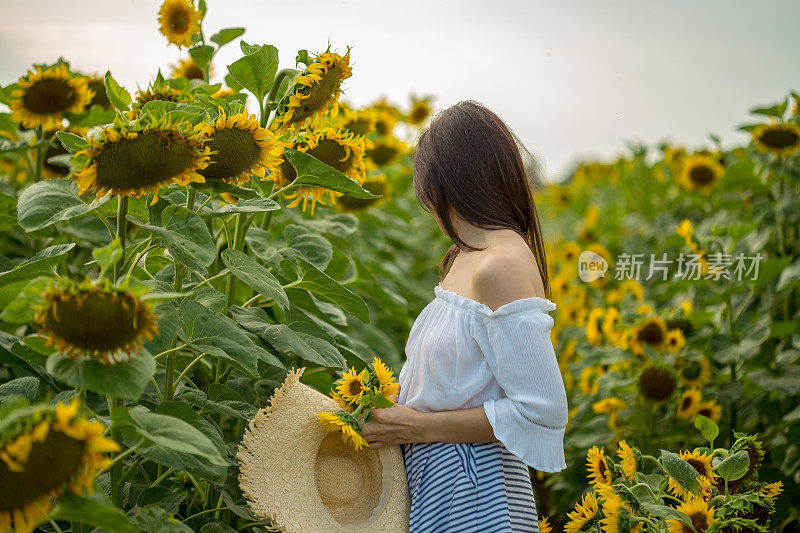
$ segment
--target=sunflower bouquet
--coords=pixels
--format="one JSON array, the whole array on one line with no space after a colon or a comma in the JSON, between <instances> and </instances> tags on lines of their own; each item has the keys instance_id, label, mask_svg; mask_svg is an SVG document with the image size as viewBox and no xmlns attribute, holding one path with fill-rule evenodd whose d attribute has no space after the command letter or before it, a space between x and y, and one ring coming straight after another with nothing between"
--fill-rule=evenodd
<instances>
[{"instance_id":1,"label":"sunflower bouquet","mask_svg":"<svg viewBox=\"0 0 800 533\"><path fill-rule=\"evenodd\" d=\"M320 412L315 415L320 423L340 432L343 441L353 446L357 451L368 444L361 434L363 423L373 420L372 409L391 407L397 398L399 384L394 378L392 370L376 356L370 364L359 372L352 366L331 390L331 397L343 408L335 412Z\"/></svg>"}]
</instances>

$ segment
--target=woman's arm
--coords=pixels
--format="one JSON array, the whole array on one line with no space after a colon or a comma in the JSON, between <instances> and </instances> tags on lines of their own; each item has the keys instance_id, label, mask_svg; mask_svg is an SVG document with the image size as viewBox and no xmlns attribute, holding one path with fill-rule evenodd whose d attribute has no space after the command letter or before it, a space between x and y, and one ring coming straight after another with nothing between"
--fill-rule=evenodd
<instances>
[{"instance_id":1,"label":"woman's arm","mask_svg":"<svg viewBox=\"0 0 800 533\"><path fill-rule=\"evenodd\" d=\"M396 403L392 407L372 410L375 420L363 425L362 435L372 449L390 445L418 442L490 442L497 441L484 410L483 406L449 411L424 412Z\"/></svg>"}]
</instances>

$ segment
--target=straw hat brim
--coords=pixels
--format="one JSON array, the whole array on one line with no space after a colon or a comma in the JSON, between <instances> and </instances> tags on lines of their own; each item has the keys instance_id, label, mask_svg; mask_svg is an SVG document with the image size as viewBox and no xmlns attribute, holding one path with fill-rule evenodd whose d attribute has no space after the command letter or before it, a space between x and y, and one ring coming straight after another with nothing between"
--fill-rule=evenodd
<instances>
[{"instance_id":1,"label":"straw hat brim","mask_svg":"<svg viewBox=\"0 0 800 533\"><path fill-rule=\"evenodd\" d=\"M246 430L238 454L240 466L239 482L244 495L254 513L259 517L269 519L277 530L287 533L316 533L321 531L334 533L383 532L409 532L410 496L402 450L399 445L356 451L341 441L339 435L320 423L314 415L320 411L335 412L341 408L337 402L299 381L304 368L289 371L283 385L275 390L269 405L258 412Z\"/></svg>"}]
</instances>

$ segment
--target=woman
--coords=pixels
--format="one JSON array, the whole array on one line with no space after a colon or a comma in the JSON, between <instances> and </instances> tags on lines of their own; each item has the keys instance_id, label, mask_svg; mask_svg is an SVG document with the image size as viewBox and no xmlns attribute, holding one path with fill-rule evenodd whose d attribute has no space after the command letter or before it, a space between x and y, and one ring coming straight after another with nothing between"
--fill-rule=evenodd
<instances>
[{"instance_id":1,"label":"woman","mask_svg":"<svg viewBox=\"0 0 800 533\"><path fill-rule=\"evenodd\" d=\"M454 241L440 264L440 283L434 287L435 297L414 320L405 349L407 358L399 375L400 390L395 406L374 411L375 420L364 425L362 434L372 449L399 443L403 449L411 497L410 532L538 532L538 519L528 468L554 473L566 468L562 440L567 420L567 398L550 337L554 319L547 313L557 308L550 298L546 261L540 225L516 137L497 115L474 101L463 101L439 114L418 141L414 157L414 184L418 202L433 215L443 232Z\"/></svg>"}]
</instances>

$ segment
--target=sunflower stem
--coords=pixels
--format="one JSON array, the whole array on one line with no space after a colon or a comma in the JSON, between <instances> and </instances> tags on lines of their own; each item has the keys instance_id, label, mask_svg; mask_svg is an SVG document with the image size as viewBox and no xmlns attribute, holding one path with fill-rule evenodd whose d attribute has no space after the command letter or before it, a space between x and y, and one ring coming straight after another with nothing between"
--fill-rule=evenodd
<instances>
[{"instance_id":1,"label":"sunflower stem","mask_svg":"<svg viewBox=\"0 0 800 533\"><path fill-rule=\"evenodd\" d=\"M171 340L168 351L171 351L168 356L166 365L165 376L165 381L163 397L164 401L172 401L174 390L174 376L177 353L173 351L177 344L177 332ZM174 272L175 274L173 287L175 292L181 292L182 288L183 276L182 267L176 260L174 263Z\"/></svg>"},{"instance_id":2,"label":"sunflower stem","mask_svg":"<svg viewBox=\"0 0 800 533\"><path fill-rule=\"evenodd\" d=\"M187 190L186 208L192 212L194 210L194 206L196 194L196 189L188 185Z\"/></svg>"},{"instance_id":3,"label":"sunflower stem","mask_svg":"<svg viewBox=\"0 0 800 533\"><path fill-rule=\"evenodd\" d=\"M248 218L247 213L239 213L236 217L236 226L233 238L232 247L235 250L242 250L245 236L247 228L246 229ZM228 313L228 309L234 303L235 299L237 284L237 278L231 273L229 273L226 290L226 303L225 312Z\"/></svg>"},{"instance_id":4,"label":"sunflower stem","mask_svg":"<svg viewBox=\"0 0 800 533\"><path fill-rule=\"evenodd\" d=\"M122 255L119 261L114 265L113 280L116 283L119 277L122 266L125 261L125 256L126 238L127 226L128 196L118 196L118 205L116 227L116 235L120 242L120 246L122 251Z\"/></svg>"},{"instance_id":5,"label":"sunflower stem","mask_svg":"<svg viewBox=\"0 0 800 533\"><path fill-rule=\"evenodd\" d=\"M260 126L265 128L271 112L268 106L269 102L274 101L283 79L292 72L297 72L297 69L286 68L288 69L283 69L277 73L272 86L265 102L261 102L261 109Z\"/></svg>"}]
</instances>

